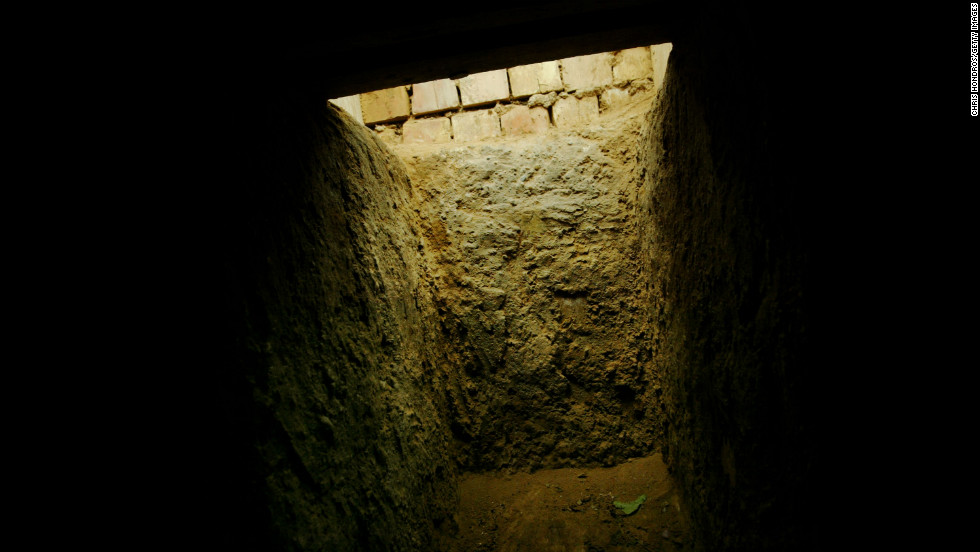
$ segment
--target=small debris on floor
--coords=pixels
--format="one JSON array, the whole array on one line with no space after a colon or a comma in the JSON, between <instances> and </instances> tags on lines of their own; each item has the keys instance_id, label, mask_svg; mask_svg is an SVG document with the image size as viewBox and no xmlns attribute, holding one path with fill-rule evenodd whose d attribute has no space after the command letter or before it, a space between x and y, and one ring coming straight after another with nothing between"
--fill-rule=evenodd
<instances>
[{"instance_id":1,"label":"small debris on floor","mask_svg":"<svg viewBox=\"0 0 980 552\"><path fill-rule=\"evenodd\" d=\"M677 508L639 507L641 495L656 505L669 503L667 499L676 491L659 453L612 467L543 469L530 473L517 473L508 478L502 473L467 474L463 476L460 488L460 505L457 529L444 534L446 546L438 548L442 552L509 552L529 550L572 550L594 552L631 552L637 550L676 552L687 550L682 539L687 527ZM617 498L638 504L629 517L613 505ZM560 494L563 487L569 487L571 495Z\"/></svg>"}]
</instances>

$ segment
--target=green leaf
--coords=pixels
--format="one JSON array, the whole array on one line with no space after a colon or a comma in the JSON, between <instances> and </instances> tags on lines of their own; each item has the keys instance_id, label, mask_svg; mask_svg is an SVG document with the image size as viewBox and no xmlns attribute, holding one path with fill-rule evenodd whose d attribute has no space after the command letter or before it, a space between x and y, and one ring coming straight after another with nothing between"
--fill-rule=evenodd
<instances>
[{"instance_id":1,"label":"green leaf","mask_svg":"<svg viewBox=\"0 0 980 552\"><path fill-rule=\"evenodd\" d=\"M646 498L645 494L641 494L638 498L631 502L626 502L614 501L613 503L614 507L621 509L625 515L630 515L636 512L640 506L645 502Z\"/></svg>"}]
</instances>

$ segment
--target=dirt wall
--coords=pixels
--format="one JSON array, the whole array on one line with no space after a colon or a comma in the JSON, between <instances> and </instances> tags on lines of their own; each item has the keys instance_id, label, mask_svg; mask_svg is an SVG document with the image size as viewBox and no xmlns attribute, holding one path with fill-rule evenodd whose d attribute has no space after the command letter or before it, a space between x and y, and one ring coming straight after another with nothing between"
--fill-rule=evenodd
<instances>
[{"instance_id":1,"label":"dirt wall","mask_svg":"<svg viewBox=\"0 0 980 552\"><path fill-rule=\"evenodd\" d=\"M659 378L652 359L645 313L647 287L636 285L642 279L637 238L635 152L642 120L656 96L649 90L634 97L632 107L569 131L554 129L540 136L492 139L466 147L399 146L419 201L423 240L445 334L457 348L463 394L455 396L454 434L458 440L461 465L473 471L612 464L659 450L663 424Z\"/></svg>"},{"instance_id":2,"label":"dirt wall","mask_svg":"<svg viewBox=\"0 0 980 552\"><path fill-rule=\"evenodd\" d=\"M264 112L252 113L241 161L246 169L224 208L231 211L219 255L227 259L223 291L231 324L227 366L221 367L222 425L216 434L226 439L230 457L223 473L235 518L226 525L223 544L240 549L290 550L428 550L433 528L448 519L456 501L455 466L447 453L452 443L437 391L449 387L436 372L442 343L432 335L433 304L422 264L417 216L409 207L412 193L401 163L366 129L322 100L297 97L266 102Z\"/></svg>"},{"instance_id":3,"label":"dirt wall","mask_svg":"<svg viewBox=\"0 0 980 552\"><path fill-rule=\"evenodd\" d=\"M705 16L700 28L674 44L663 93L640 152L647 170L640 198L640 228L644 265L650 278L655 355L663 361L667 421L665 457L684 492L699 550L804 550L811 536L803 502L810 469L805 390L810 378L805 357L807 320L804 299L805 250L800 233L797 168L790 163L793 137L780 113L776 67L768 66L761 50L753 50L748 40L726 30L732 27L720 11ZM752 17L750 13L727 14L735 21Z\"/></svg>"}]
</instances>

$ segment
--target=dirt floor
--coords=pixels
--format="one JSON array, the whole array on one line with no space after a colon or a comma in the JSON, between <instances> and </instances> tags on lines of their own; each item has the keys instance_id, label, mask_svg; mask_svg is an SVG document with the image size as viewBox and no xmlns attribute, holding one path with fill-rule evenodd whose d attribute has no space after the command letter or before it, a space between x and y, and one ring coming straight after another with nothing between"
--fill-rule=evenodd
<instances>
[{"instance_id":1,"label":"dirt floor","mask_svg":"<svg viewBox=\"0 0 980 552\"><path fill-rule=\"evenodd\" d=\"M460 506L457 515L458 530L455 535L442 535L445 549L452 552L475 552L560 551L567 552L674 551L686 549L687 525L681 510L677 493L660 454L631 460L613 467L545 469L530 473L500 474L464 474L460 484ZM613 505L614 501L631 502L643 494L647 498L633 514L627 515Z\"/></svg>"}]
</instances>

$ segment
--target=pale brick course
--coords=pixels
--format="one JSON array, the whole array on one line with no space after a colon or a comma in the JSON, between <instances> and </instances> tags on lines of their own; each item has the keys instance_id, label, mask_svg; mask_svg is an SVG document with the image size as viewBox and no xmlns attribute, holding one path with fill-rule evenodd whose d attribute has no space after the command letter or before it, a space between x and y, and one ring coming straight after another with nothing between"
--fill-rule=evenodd
<instances>
[{"instance_id":1,"label":"pale brick course","mask_svg":"<svg viewBox=\"0 0 980 552\"><path fill-rule=\"evenodd\" d=\"M613 72L614 82L618 84L626 83L633 80L651 77L653 72L652 59L652 54L649 47L639 47L620 51L615 54L612 68Z\"/></svg>"},{"instance_id":2,"label":"pale brick course","mask_svg":"<svg viewBox=\"0 0 980 552\"><path fill-rule=\"evenodd\" d=\"M447 143L451 141L452 130L450 120L445 117L439 117L430 119L418 119L406 121L402 128L403 143Z\"/></svg>"},{"instance_id":3,"label":"pale brick course","mask_svg":"<svg viewBox=\"0 0 980 552\"><path fill-rule=\"evenodd\" d=\"M508 99L510 95L506 68L492 71L479 73L467 76L459 80L459 87L462 105L466 107L480 105Z\"/></svg>"},{"instance_id":4,"label":"pale brick course","mask_svg":"<svg viewBox=\"0 0 980 552\"><path fill-rule=\"evenodd\" d=\"M551 61L508 68L511 92L514 97L524 97L537 94L561 90L564 86L558 61Z\"/></svg>"},{"instance_id":5,"label":"pale brick course","mask_svg":"<svg viewBox=\"0 0 980 552\"><path fill-rule=\"evenodd\" d=\"M356 95L347 96L340 98L330 99L329 101L342 109L350 115L361 124L364 124L363 116L361 106L360 95L354 94Z\"/></svg>"},{"instance_id":6,"label":"pale brick course","mask_svg":"<svg viewBox=\"0 0 980 552\"><path fill-rule=\"evenodd\" d=\"M459 100L456 87L450 79L441 79L412 85L413 94L412 99L412 114L419 115L437 112L459 107Z\"/></svg>"},{"instance_id":7,"label":"pale brick course","mask_svg":"<svg viewBox=\"0 0 980 552\"><path fill-rule=\"evenodd\" d=\"M664 44L654 45L650 47L652 57L653 75L653 82L656 89L660 89L663 84L669 55L672 49L672 43L666 43Z\"/></svg>"},{"instance_id":8,"label":"pale brick course","mask_svg":"<svg viewBox=\"0 0 980 552\"><path fill-rule=\"evenodd\" d=\"M552 109L555 126L559 128L570 128L589 123L597 119L599 114L598 107L598 98L595 96L590 96L580 99L571 96L563 98L559 98Z\"/></svg>"},{"instance_id":9,"label":"pale brick course","mask_svg":"<svg viewBox=\"0 0 980 552\"><path fill-rule=\"evenodd\" d=\"M542 107L529 108L526 106L515 106L500 116L500 124L503 133L509 135L547 132L550 125L549 120L550 118L547 109Z\"/></svg>"},{"instance_id":10,"label":"pale brick course","mask_svg":"<svg viewBox=\"0 0 980 552\"><path fill-rule=\"evenodd\" d=\"M373 127L382 140L391 143L445 143L474 141L504 135L545 133L553 126L568 130L598 120L599 112L617 108L633 100L630 93L662 88L668 56L673 45L666 44L581 56L478 73L455 80L444 79L329 100L356 115L361 113L364 123ZM462 108L485 106L484 110L463 112ZM436 117L410 118L414 115L436 115ZM494 103L498 104L492 109L485 109ZM361 106L355 104L359 97Z\"/></svg>"},{"instance_id":11,"label":"pale brick course","mask_svg":"<svg viewBox=\"0 0 980 552\"><path fill-rule=\"evenodd\" d=\"M562 77L566 90L571 91L593 89L613 84L612 66L612 53L600 53L570 58L561 59Z\"/></svg>"},{"instance_id":12,"label":"pale brick course","mask_svg":"<svg viewBox=\"0 0 980 552\"><path fill-rule=\"evenodd\" d=\"M495 112L491 110L482 110L478 111L457 113L452 116L451 120L454 137L456 141L474 141L501 135L501 130L499 118Z\"/></svg>"},{"instance_id":13,"label":"pale brick course","mask_svg":"<svg viewBox=\"0 0 980 552\"><path fill-rule=\"evenodd\" d=\"M361 107L364 124L380 123L406 119L410 114L410 105L407 90L404 86L390 88L361 94Z\"/></svg>"}]
</instances>

